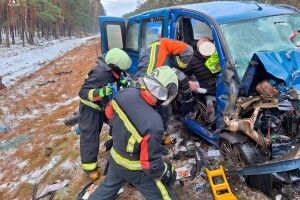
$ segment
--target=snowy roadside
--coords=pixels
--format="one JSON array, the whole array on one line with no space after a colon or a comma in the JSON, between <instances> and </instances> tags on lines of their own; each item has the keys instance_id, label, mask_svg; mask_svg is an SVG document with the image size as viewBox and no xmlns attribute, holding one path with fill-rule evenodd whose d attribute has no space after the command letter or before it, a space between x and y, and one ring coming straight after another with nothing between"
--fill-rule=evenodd
<instances>
[{"instance_id":1,"label":"snowy roadside","mask_svg":"<svg viewBox=\"0 0 300 200\"><path fill-rule=\"evenodd\" d=\"M53 60L61 56L72 49L81 45L87 41L92 38L99 37L99 35L94 36L79 38L75 37L58 39L56 40L41 40L37 42L35 46L28 46L24 47L19 43L8 48L0 47L0 75L3 79L3 85L10 86L20 78L28 75L34 72Z\"/></svg>"}]
</instances>

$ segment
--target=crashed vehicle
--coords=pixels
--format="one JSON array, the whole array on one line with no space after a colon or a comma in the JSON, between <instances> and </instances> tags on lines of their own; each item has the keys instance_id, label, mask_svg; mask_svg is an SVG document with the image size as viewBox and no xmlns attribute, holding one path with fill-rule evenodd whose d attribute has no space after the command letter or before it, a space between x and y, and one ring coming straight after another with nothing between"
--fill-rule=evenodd
<instances>
[{"instance_id":1,"label":"crashed vehicle","mask_svg":"<svg viewBox=\"0 0 300 200\"><path fill-rule=\"evenodd\" d=\"M196 49L197 40L204 36L210 37L214 42L218 53L221 70L220 74L217 78L217 86L215 112L215 120L207 123L206 114L206 106L201 95L196 95L197 101L194 111L184 118L183 122L193 133L210 143L218 147L228 164L238 169L234 173L247 176L249 184L269 194L273 182L290 183L300 180L300 144L299 140L300 108L300 10L287 5L275 5L261 4L254 2L223 2L215 2L191 4L158 9L146 12L129 18L126 23L124 18L100 16L101 38L101 45L102 53L106 53L110 49L116 47L124 49L134 61L129 72L135 74L139 56L148 45L162 37L166 37L184 41Z\"/></svg>"}]
</instances>

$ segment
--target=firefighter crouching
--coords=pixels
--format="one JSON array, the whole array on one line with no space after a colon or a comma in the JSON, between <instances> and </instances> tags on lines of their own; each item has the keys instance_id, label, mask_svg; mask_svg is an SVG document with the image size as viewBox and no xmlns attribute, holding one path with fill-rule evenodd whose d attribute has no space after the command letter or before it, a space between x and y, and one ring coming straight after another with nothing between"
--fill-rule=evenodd
<instances>
[{"instance_id":1,"label":"firefighter crouching","mask_svg":"<svg viewBox=\"0 0 300 200\"><path fill-rule=\"evenodd\" d=\"M79 93L80 99L79 114L80 112L79 123L79 127L81 132L80 137L80 145L81 165L83 169L89 176L93 180L98 179L100 175L97 169L97 157L99 149L99 136L104 120L105 120L104 109L109 101L109 98L113 91L111 84L114 83L123 84L126 88L126 79L119 79L123 71L129 68L132 62L130 58L126 52L117 48L115 48L108 51L105 57L105 59L99 58L96 67L89 72L87 77Z\"/></svg>"},{"instance_id":2,"label":"firefighter crouching","mask_svg":"<svg viewBox=\"0 0 300 200\"><path fill-rule=\"evenodd\" d=\"M136 187L146 199L175 199L174 192L171 187L176 179L176 172L172 163L162 161L163 149L163 136L164 132L163 121L159 114L155 111L154 107L161 105L167 105L176 97L178 90L178 79L174 70L167 66L165 66L154 70L152 73L142 78L141 89L131 88L121 91L109 104L105 111L107 117L112 120L112 130L113 146L110 152L110 158L108 170L106 178L89 199L94 200L113 199L124 184L128 182Z\"/></svg>"}]
</instances>

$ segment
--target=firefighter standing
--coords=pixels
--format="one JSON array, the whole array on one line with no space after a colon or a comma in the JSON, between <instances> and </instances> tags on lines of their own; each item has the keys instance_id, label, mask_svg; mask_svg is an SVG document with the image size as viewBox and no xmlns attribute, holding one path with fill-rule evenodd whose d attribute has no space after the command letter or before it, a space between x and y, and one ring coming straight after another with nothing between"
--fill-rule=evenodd
<instances>
[{"instance_id":1,"label":"firefighter standing","mask_svg":"<svg viewBox=\"0 0 300 200\"><path fill-rule=\"evenodd\" d=\"M162 120L160 116L154 109L155 106L168 104L176 97L178 89L178 79L174 70L167 66L155 70L150 74L143 78L142 89L131 88L121 91L109 105L105 111L107 118L112 119L112 130L113 146L110 152L110 158L107 176L104 181L91 196L89 200L113 199L124 184L128 182L135 186L142 194L147 199L175 199L174 192L171 187L176 179L176 172L173 165L168 162L163 162L162 158L163 150L162 144L163 140L164 129Z\"/></svg>"},{"instance_id":2,"label":"firefighter standing","mask_svg":"<svg viewBox=\"0 0 300 200\"><path fill-rule=\"evenodd\" d=\"M79 93L80 99L80 104L79 111L80 115L79 120L79 127L81 132L80 137L80 145L81 165L84 171L88 173L89 177L94 180L101 176L97 170L97 157L99 149L99 137L105 116L103 110L109 101L109 98L113 91L111 84L115 82L122 84L126 84L125 80L120 80L121 72L129 68L132 62L130 58L125 51L115 48L108 51L105 57L105 59L99 58L96 67L89 72L87 78L81 88Z\"/></svg>"},{"instance_id":3,"label":"firefighter standing","mask_svg":"<svg viewBox=\"0 0 300 200\"><path fill-rule=\"evenodd\" d=\"M179 69L176 73L178 77L179 83L179 94L177 100L178 110L183 117L193 108L193 102L192 95L191 91L189 87L188 80L185 75L181 70L184 70L187 66L193 55L193 48L184 42L167 38L162 38L160 41L152 43L145 51L141 56L139 60L138 68L138 72L135 77L138 78L150 73L155 69L165 65ZM164 123L164 127L167 128L169 117L169 107L159 106L158 110L163 119Z\"/></svg>"}]
</instances>

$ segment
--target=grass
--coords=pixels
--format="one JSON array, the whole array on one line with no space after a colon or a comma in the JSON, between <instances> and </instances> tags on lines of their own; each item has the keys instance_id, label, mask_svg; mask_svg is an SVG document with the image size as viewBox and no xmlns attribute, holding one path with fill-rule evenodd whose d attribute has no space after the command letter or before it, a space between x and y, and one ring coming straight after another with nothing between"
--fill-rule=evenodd
<instances>
[{"instance_id":1,"label":"grass","mask_svg":"<svg viewBox=\"0 0 300 200\"><path fill-rule=\"evenodd\" d=\"M77 96L79 89L83 82L84 77L95 64L99 50L99 40L94 40L85 45L74 49L66 54L62 57L50 63L30 76L22 78L17 84L13 86L8 90L4 91L3 95L8 97L13 96L14 100L13 104L11 103L12 99L8 98L0 100L1 106L9 108L10 113L19 116L28 113L30 114L34 109L42 112L41 116L37 118L29 118L18 122L19 124L8 134L0 136L1 140L12 138L19 134L26 134L30 133L32 139L27 144L23 144L13 153L6 158L6 160L29 160L28 165L20 169L9 162L0 161L0 169L3 175L1 181L8 182L12 182L25 174L31 173L35 170L46 165L54 155L61 155L60 161L48 172L44 176L41 180L41 185L45 185L60 179L70 178L72 181L66 192L62 192L56 199L74 199L78 189L87 181L86 176L82 171L79 164L75 169L65 170L58 165L67 160L77 162L79 155L79 148L76 144L79 138L74 134L70 132L70 128L59 123L57 119L63 119L77 110L78 102L73 102L69 105L59 107L51 113L45 112L45 104L53 104L62 103L67 99L71 99ZM12 191L5 190L0 193L0 199L30 199L32 191L32 185L25 183L21 183L16 190ZM54 80L57 82L40 87L32 87L32 91L30 91L30 95L23 95L17 92L19 87L33 80L38 80L37 77L44 77L50 80ZM53 151L50 157L45 157L45 148L51 147ZM73 72L63 75L55 75L56 72L71 71ZM0 121L4 116L0 112ZM62 136L56 139L52 139L58 136ZM13 168L14 173L10 173Z\"/></svg>"}]
</instances>

